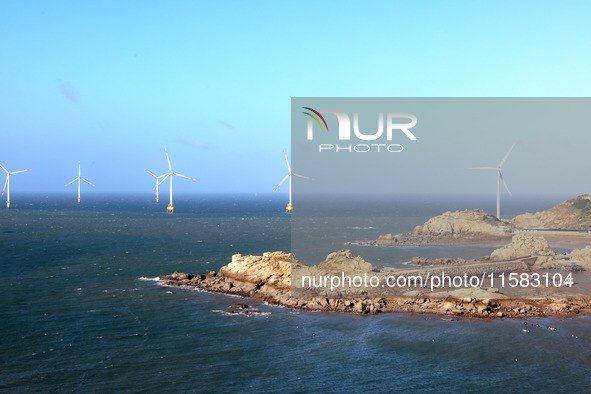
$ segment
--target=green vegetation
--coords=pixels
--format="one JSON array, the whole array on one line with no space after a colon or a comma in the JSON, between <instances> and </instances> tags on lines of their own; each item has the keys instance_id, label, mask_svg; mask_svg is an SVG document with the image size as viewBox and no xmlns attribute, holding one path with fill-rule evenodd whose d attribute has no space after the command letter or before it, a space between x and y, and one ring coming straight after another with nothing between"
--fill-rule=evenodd
<instances>
[{"instance_id":1,"label":"green vegetation","mask_svg":"<svg viewBox=\"0 0 591 394\"><path fill-rule=\"evenodd\" d=\"M499 222L499 219L492 215L491 215L488 214L483 216L483 220L484 220L492 222Z\"/></svg>"},{"instance_id":2,"label":"green vegetation","mask_svg":"<svg viewBox=\"0 0 591 394\"><path fill-rule=\"evenodd\" d=\"M580 210L581 210L582 215L587 216L591 216L591 200L581 198L579 199L569 200L570 203L572 200L572 206Z\"/></svg>"}]
</instances>

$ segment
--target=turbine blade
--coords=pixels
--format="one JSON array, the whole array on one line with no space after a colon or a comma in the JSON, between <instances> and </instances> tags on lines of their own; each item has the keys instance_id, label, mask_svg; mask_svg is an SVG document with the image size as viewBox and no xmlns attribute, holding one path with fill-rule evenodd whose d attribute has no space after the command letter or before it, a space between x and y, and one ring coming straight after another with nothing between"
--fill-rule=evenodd
<instances>
[{"instance_id":1,"label":"turbine blade","mask_svg":"<svg viewBox=\"0 0 591 394\"><path fill-rule=\"evenodd\" d=\"M7 175L3 190L2 191L2 197L3 197L8 181L8 177Z\"/></svg>"},{"instance_id":2,"label":"turbine blade","mask_svg":"<svg viewBox=\"0 0 591 394\"><path fill-rule=\"evenodd\" d=\"M8 175L9 173L9 172L8 169L7 171L5 167L0 164L0 166Z\"/></svg>"},{"instance_id":3,"label":"turbine blade","mask_svg":"<svg viewBox=\"0 0 591 394\"><path fill-rule=\"evenodd\" d=\"M76 178L65 185L66 186L67 186L71 184L79 179L79 177Z\"/></svg>"},{"instance_id":4,"label":"turbine blade","mask_svg":"<svg viewBox=\"0 0 591 394\"><path fill-rule=\"evenodd\" d=\"M83 178L80 179L87 183L91 185L92 186L96 186L87 180Z\"/></svg>"},{"instance_id":5,"label":"turbine blade","mask_svg":"<svg viewBox=\"0 0 591 394\"><path fill-rule=\"evenodd\" d=\"M22 170L9 173L11 174L11 175L25 172L33 170L34 169L25 169L27 170Z\"/></svg>"},{"instance_id":6,"label":"turbine blade","mask_svg":"<svg viewBox=\"0 0 591 394\"><path fill-rule=\"evenodd\" d=\"M159 177L157 176L156 175L145 168L143 169L146 171L151 175L157 178Z\"/></svg>"},{"instance_id":7,"label":"turbine blade","mask_svg":"<svg viewBox=\"0 0 591 394\"><path fill-rule=\"evenodd\" d=\"M509 194L510 195L512 196L512 194L507 185L504 179L504 178L500 172L499 173L500 177L504 186Z\"/></svg>"},{"instance_id":8,"label":"turbine blade","mask_svg":"<svg viewBox=\"0 0 591 394\"><path fill-rule=\"evenodd\" d=\"M291 168L289 163L285 149L284 147L284 153L286 161L287 167L288 167L288 171L291 172Z\"/></svg>"},{"instance_id":9,"label":"turbine blade","mask_svg":"<svg viewBox=\"0 0 591 394\"><path fill-rule=\"evenodd\" d=\"M170 172L172 172L171 164L170 161L166 146L165 147L165 151L167 159Z\"/></svg>"},{"instance_id":10,"label":"turbine blade","mask_svg":"<svg viewBox=\"0 0 591 394\"><path fill-rule=\"evenodd\" d=\"M471 170L498 170L498 168L492 167L478 167L474 168L468 168Z\"/></svg>"},{"instance_id":11,"label":"turbine blade","mask_svg":"<svg viewBox=\"0 0 591 394\"><path fill-rule=\"evenodd\" d=\"M172 172L167 174L166 175L158 184L159 185L163 183L170 175L171 177Z\"/></svg>"},{"instance_id":12,"label":"turbine blade","mask_svg":"<svg viewBox=\"0 0 591 394\"><path fill-rule=\"evenodd\" d=\"M196 181L197 181L199 180L183 175L180 174L175 172L174 174L181 177L191 180Z\"/></svg>"},{"instance_id":13,"label":"turbine blade","mask_svg":"<svg viewBox=\"0 0 591 394\"><path fill-rule=\"evenodd\" d=\"M312 178L304 176L294 173L292 173L292 175L302 178L312 180L314 180L314 178Z\"/></svg>"},{"instance_id":14,"label":"turbine blade","mask_svg":"<svg viewBox=\"0 0 591 394\"><path fill-rule=\"evenodd\" d=\"M516 143L514 143L509 150L505 156L502 160L499 165L499 168L501 168L504 164L514 147L515 147Z\"/></svg>"},{"instance_id":15,"label":"turbine blade","mask_svg":"<svg viewBox=\"0 0 591 394\"><path fill-rule=\"evenodd\" d=\"M273 192L279 188L279 186L282 186L280 185L286 181L284 180L287 180L289 176L290 178L291 173L289 173L276 187L272 192Z\"/></svg>"}]
</instances>

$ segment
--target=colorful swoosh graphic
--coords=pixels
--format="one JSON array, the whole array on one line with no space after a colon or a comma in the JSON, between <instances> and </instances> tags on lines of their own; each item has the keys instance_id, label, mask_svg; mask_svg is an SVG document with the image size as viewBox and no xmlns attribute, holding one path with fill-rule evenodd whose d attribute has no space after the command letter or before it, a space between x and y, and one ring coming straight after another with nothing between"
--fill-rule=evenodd
<instances>
[{"instance_id":1,"label":"colorful swoosh graphic","mask_svg":"<svg viewBox=\"0 0 591 394\"><path fill-rule=\"evenodd\" d=\"M317 115L321 119L325 126L327 131L328 131L328 127L326 122L323 116L317 111L311 108L307 107L302 107L312 112ZM318 118L312 114L308 112L302 112L305 114L313 118L319 125L322 131L324 129Z\"/></svg>"}]
</instances>

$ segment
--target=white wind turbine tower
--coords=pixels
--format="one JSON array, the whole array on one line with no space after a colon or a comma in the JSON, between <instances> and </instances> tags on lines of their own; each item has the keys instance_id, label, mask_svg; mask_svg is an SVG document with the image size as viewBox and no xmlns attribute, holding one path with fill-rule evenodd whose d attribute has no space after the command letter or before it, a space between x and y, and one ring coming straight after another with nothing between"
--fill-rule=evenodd
<instances>
[{"instance_id":1,"label":"white wind turbine tower","mask_svg":"<svg viewBox=\"0 0 591 394\"><path fill-rule=\"evenodd\" d=\"M502 167L506 161L514 147L515 142L511 147L498 166L499 167L485 167L469 168L475 170L493 170L497 171L497 218L500 219L500 184L501 180L509 195L512 195L501 173Z\"/></svg>"},{"instance_id":2,"label":"white wind turbine tower","mask_svg":"<svg viewBox=\"0 0 591 394\"><path fill-rule=\"evenodd\" d=\"M83 181L89 184L94 187L95 185L90 182L87 180L81 177L81 173L80 160L79 163L79 172L78 177L66 184L65 186L67 186L77 181L78 183L78 202L79 204L81 200L81 196L80 189L81 181Z\"/></svg>"},{"instance_id":3,"label":"white wind turbine tower","mask_svg":"<svg viewBox=\"0 0 591 394\"><path fill-rule=\"evenodd\" d=\"M7 193L7 200L6 204L7 208L10 208L10 176L16 174L24 172L31 171L32 169L21 170L19 171L9 172L5 167L0 164L0 166L6 173L6 179L2 194L3 195L5 190Z\"/></svg>"},{"instance_id":4,"label":"white wind turbine tower","mask_svg":"<svg viewBox=\"0 0 591 394\"><path fill-rule=\"evenodd\" d=\"M291 167L288 160L285 149L284 148L284 153L288 170L289 173L286 176L277 186L273 191L273 192L279 188L283 182L289 178L289 202L286 208L286 212L288 213L292 213L293 212L292 201L292 175L295 176L306 179L313 180L313 178L311 178L297 174L292 172Z\"/></svg>"},{"instance_id":5,"label":"white wind turbine tower","mask_svg":"<svg viewBox=\"0 0 591 394\"><path fill-rule=\"evenodd\" d=\"M170 200L169 204L167 208L167 213L173 213L174 211L173 200L173 178L175 175L184 178L195 181L199 181L190 177L174 172L172 169L169 157L167 150L165 145L165 151L168 163L169 169L169 173L162 175L165 177L157 184L160 184L166 180L168 178L170 178Z\"/></svg>"},{"instance_id":6,"label":"white wind turbine tower","mask_svg":"<svg viewBox=\"0 0 591 394\"><path fill-rule=\"evenodd\" d=\"M160 202L159 201L159 179L165 176L166 174L159 176L156 175L150 171L144 168L145 172L146 171L156 179L156 184L155 188L156 194L156 203Z\"/></svg>"}]
</instances>

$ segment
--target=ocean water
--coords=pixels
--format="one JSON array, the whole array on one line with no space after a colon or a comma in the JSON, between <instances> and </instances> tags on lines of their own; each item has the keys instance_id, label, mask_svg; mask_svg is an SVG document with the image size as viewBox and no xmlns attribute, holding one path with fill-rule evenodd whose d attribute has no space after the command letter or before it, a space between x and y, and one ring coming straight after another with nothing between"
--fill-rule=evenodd
<instances>
[{"instance_id":1,"label":"ocean water","mask_svg":"<svg viewBox=\"0 0 591 394\"><path fill-rule=\"evenodd\" d=\"M337 313L303 313L235 297L162 286L154 277L176 271L200 273L216 270L229 262L233 253L253 254L290 249L290 217L284 213L285 203L283 196L179 196L174 216L164 213L165 203L157 205L147 196L94 196L77 205L70 196L13 196L14 209L0 211L0 391L123 392L152 391L224 392L235 391L303 392L426 391L538 391L547 392L588 391L591 380L591 317L491 321L470 319L447 321L433 315L392 314L361 316ZM340 249L347 240L375 238L378 234L407 231L424 220L443 211L483 206L479 197L414 197L396 197L392 217L379 215L370 208L346 214L358 218L358 225L337 232L323 231L330 245ZM491 247L469 248L409 248L395 249L349 246L353 251L394 266L414 254L462 256L490 253ZM541 201L515 198L505 204L507 215L547 208L563 200L557 196ZM223 312L239 301L265 312L261 315L228 315ZM330 222L319 216L313 218L320 231ZM311 246L310 259L318 255Z\"/></svg>"}]
</instances>

